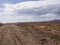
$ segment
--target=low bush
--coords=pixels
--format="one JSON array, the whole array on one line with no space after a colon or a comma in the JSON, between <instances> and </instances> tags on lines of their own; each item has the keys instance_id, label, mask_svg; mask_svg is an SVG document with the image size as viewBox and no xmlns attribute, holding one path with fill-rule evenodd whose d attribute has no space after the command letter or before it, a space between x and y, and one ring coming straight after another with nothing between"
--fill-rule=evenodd
<instances>
[{"instance_id":1,"label":"low bush","mask_svg":"<svg viewBox=\"0 0 60 45\"><path fill-rule=\"evenodd\" d=\"M0 23L0 26L3 26L3 23Z\"/></svg>"}]
</instances>

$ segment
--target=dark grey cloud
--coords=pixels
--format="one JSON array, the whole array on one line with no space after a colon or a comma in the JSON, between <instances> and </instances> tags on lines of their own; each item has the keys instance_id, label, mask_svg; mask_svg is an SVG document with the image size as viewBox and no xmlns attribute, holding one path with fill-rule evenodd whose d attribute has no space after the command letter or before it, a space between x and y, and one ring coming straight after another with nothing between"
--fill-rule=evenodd
<instances>
[{"instance_id":1,"label":"dark grey cloud","mask_svg":"<svg viewBox=\"0 0 60 45\"><path fill-rule=\"evenodd\" d=\"M55 14L59 15L60 13L60 8L56 8L55 9L54 8L52 12L50 13Z\"/></svg>"},{"instance_id":2,"label":"dark grey cloud","mask_svg":"<svg viewBox=\"0 0 60 45\"><path fill-rule=\"evenodd\" d=\"M59 11L60 13L60 5L50 5L48 6L47 7L47 8L51 8L52 9L51 13L53 13L58 14ZM56 13L56 12L57 12L58 13Z\"/></svg>"},{"instance_id":3,"label":"dark grey cloud","mask_svg":"<svg viewBox=\"0 0 60 45\"><path fill-rule=\"evenodd\" d=\"M51 10L50 8L39 7L39 8L28 9L18 10L17 13L20 14L32 15L41 15L49 13Z\"/></svg>"},{"instance_id":4,"label":"dark grey cloud","mask_svg":"<svg viewBox=\"0 0 60 45\"><path fill-rule=\"evenodd\" d=\"M44 15L49 13L54 14L58 16L60 15L60 5L49 5L45 7L34 8L32 9L28 9L18 10L17 13L18 14L31 15Z\"/></svg>"}]
</instances>

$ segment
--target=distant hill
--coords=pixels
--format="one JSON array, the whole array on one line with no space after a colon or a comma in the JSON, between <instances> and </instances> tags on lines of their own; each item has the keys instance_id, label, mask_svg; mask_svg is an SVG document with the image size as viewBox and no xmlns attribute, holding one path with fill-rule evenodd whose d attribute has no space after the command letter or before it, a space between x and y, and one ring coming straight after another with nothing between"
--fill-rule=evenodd
<instances>
[{"instance_id":1,"label":"distant hill","mask_svg":"<svg viewBox=\"0 0 60 45\"><path fill-rule=\"evenodd\" d=\"M60 22L60 20L56 19L51 22Z\"/></svg>"},{"instance_id":2,"label":"distant hill","mask_svg":"<svg viewBox=\"0 0 60 45\"><path fill-rule=\"evenodd\" d=\"M56 19L48 21L42 21L45 22L60 22L60 19Z\"/></svg>"},{"instance_id":3,"label":"distant hill","mask_svg":"<svg viewBox=\"0 0 60 45\"><path fill-rule=\"evenodd\" d=\"M58 19L54 19L56 20L52 20L52 22L60 22L60 20Z\"/></svg>"}]
</instances>

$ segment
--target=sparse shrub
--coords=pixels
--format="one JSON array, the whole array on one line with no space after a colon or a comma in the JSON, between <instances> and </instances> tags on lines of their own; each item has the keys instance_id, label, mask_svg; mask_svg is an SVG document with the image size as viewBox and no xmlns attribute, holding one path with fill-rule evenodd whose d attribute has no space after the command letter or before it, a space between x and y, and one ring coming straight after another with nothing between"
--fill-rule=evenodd
<instances>
[{"instance_id":1,"label":"sparse shrub","mask_svg":"<svg viewBox=\"0 0 60 45\"><path fill-rule=\"evenodd\" d=\"M18 23L17 22L16 26L20 26L22 24Z\"/></svg>"},{"instance_id":2,"label":"sparse shrub","mask_svg":"<svg viewBox=\"0 0 60 45\"><path fill-rule=\"evenodd\" d=\"M0 23L0 26L3 26L3 23Z\"/></svg>"},{"instance_id":3,"label":"sparse shrub","mask_svg":"<svg viewBox=\"0 0 60 45\"><path fill-rule=\"evenodd\" d=\"M60 35L55 35L57 34L53 35L52 34L51 39L54 39L56 41L60 41Z\"/></svg>"}]
</instances>

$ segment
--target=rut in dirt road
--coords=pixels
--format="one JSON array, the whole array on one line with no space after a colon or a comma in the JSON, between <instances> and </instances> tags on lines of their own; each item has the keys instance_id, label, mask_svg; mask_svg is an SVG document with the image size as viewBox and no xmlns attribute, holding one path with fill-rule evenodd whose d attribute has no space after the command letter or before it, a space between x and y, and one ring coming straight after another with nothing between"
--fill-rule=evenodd
<instances>
[{"instance_id":1,"label":"rut in dirt road","mask_svg":"<svg viewBox=\"0 0 60 45\"><path fill-rule=\"evenodd\" d=\"M23 45L22 41L21 40L16 34L17 34L17 30L16 27L12 26L6 26L2 28L1 27L0 34L0 45ZM18 33L20 33L19 31Z\"/></svg>"}]
</instances>

